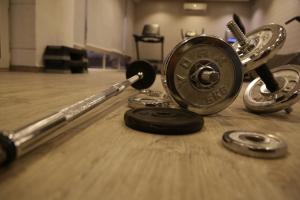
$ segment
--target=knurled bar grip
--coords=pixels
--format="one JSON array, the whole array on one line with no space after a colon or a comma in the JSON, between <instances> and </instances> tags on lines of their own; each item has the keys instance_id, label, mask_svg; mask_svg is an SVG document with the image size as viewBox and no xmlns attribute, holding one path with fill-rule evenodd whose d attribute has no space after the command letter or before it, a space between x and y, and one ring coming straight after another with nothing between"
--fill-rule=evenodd
<instances>
[{"instance_id":1,"label":"knurled bar grip","mask_svg":"<svg viewBox=\"0 0 300 200\"><path fill-rule=\"evenodd\" d=\"M53 114L38 121L32 123L26 126L15 131L11 131L3 133L0 132L0 165L11 163L13 161L17 158L25 154L53 138L59 134L54 131L71 121L82 115L110 98L119 94L125 90L129 86L143 78L143 74L137 74L126 80L120 83L118 83L103 91L97 95L93 95L61 110Z\"/></svg>"},{"instance_id":2,"label":"knurled bar grip","mask_svg":"<svg viewBox=\"0 0 300 200\"><path fill-rule=\"evenodd\" d=\"M227 25L227 26L230 30L232 33L236 38L240 45L243 46L247 44L247 39L246 37L239 27L234 21L230 21Z\"/></svg>"}]
</instances>

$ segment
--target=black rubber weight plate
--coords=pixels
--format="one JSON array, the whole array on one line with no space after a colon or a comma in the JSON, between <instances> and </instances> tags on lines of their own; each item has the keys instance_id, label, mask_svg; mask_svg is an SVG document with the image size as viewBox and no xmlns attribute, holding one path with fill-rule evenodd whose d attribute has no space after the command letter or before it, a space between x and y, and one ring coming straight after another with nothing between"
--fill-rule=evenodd
<instances>
[{"instance_id":1,"label":"black rubber weight plate","mask_svg":"<svg viewBox=\"0 0 300 200\"><path fill-rule=\"evenodd\" d=\"M177 135L186 134L195 132L199 131L202 127L204 122L202 116L190 111L186 110L170 108L139 108L135 109L129 110L124 115L125 124L129 127L136 130L147 132L160 134Z\"/></svg>"},{"instance_id":2,"label":"black rubber weight plate","mask_svg":"<svg viewBox=\"0 0 300 200\"><path fill-rule=\"evenodd\" d=\"M141 60L137 60L133 62L127 67L126 76L127 79L133 76L139 74L137 73L142 72L144 77L133 84L131 86L138 90L142 89L146 89L150 87L154 82L156 77L156 73L154 68L153 67L148 61Z\"/></svg>"}]
</instances>

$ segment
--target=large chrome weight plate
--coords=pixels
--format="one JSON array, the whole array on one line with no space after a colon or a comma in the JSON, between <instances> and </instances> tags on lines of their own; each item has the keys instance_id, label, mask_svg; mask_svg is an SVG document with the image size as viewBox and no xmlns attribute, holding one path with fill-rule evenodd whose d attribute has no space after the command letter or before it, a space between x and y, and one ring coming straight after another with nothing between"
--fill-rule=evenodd
<instances>
[{"instance_id":1,"label":"large chrome weight plate","mask_svg":"<svg viewBox=\"0 0 300 200\"><path fill-rule=\"evenodd\" d=\"M264 83L260 78L257 78L250 83L246 89L244 95L244 103L247 109L255 113L270 113L279 111L288 108L299 100L300 96L300 66L292 65L285 65L274 69L272 72L275 78L279 84L279 90L273 93L269 92Z\"/></svg>"},{"instance_id":2,"label":"large chrome weight plate","mask_svg":"<svg viewBox=\"0 0 300 200\"><path fill-rule=\"evenodd\" d=\"M277 158L285 156L287 152L287 146L285 142L280 138L274 135L270 134L266 134L258 132L242 131L229 131L224 133L222 140L223 145L227 148L237 153L249 156L260 158Z\"/></svg>"},{"instance_id":3,"label":"large chrome weight plate","mask_svg":"<svg viewBox=\"0 0 300 200\"><path fill-rule=\"evenodd\" d=\"M260 66L265 63L274 56L277 52L283 45L285 41L286 37L286 33L285 29L281 26L277 24L270 24L261 27L253 31L246 34L247 41L246 45L242 46L237 42L232 45L238 54L245 68L245 73Z\"/></svg>"},{"instance_id":4,"label":"large chrome weight plate","mask_svg":"<svg viewBox=\"0 0 300 200\"><path fill-rule=\"evenodd\" d=\"M166 59L162 71L162 82L165 89L169 94L180 106L188 108L202 115L207 115L216 113L228 107L234 100L238 94L242 83L243 72L242 71L242 65L238 56L233 48L228 44L219 38L211 36L199 36L184 40L176 46Z\"/></svg>"}]
</instances>

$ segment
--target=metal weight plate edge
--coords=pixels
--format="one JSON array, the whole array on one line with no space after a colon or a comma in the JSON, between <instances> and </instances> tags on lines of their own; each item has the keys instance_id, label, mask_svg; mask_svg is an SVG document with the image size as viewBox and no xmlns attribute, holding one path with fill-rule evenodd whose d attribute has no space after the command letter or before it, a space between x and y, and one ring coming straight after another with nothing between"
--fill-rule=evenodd
<instances>
[{"instance_id":1,"label":"metal weight plate edge","mask_svg":"<svg viewBox=\"0 0 300 200\"><path fill-rule=\"evenodd\" d=\"M230 56L235 66L241 66L236 68L236 87L232 91L230 96L231 100L223 103L228 105L223 108L210 113L199 112L199 109L190 109L193 111L203 115L208 115L217 113L229 106L235 99L237 97L242 85L243 77L243 72L242 65L239 57L236 52L232 47L219 37L213 36L202 35L200 36L189 38L177 44L175 48L170 52L165 61L161 71L162 76L161 77L162 83L166 91L175 103L179 105L184 108L188 108L186 107L190 106L183 102L180 96L174 87L174 80L173 75L174 71L174 67L180 58L178 55L184 52L194 44L194 43L199 44L215 45L218 41Z\"/></svg>"},{"instance_id":2,"label":"metal weight plate edge","mask_svg":"<svg viewBox=\"0 0 300 200\"><path fill-rule=\"evenodd\" d=\"M275 34L276 36L272 36L272 38L265 46L267 47L265 51L257 52L257 54L253 54L250 59L246 60L241 59L242 62L244 66L245 72L247 72L256 68L264 64L271 58L281 49L285 42L287 34L285 28L282 26L277 24L271 23L272 24L265 25L258 28L246 34L247 38L259 32L266 31L271 31L273 35ZM233 46L236 50L237 43L234 43Z\"/></svg>"},{"instance_id":3,"label":"metal weight plate edge","mask_svg":"<svg viewBox=\"0 0 300 200\"><path fill-rule=\"evenodd\" d=\"M287 153L287 144L279 137L272 134L267 134L259 132L248 131L234 130L230 130L232 131L227 131L223 134L222 139L222 144L228 149L234 152L239 154L257 158L272 159L284 157ZM245 132L249 134L254 133L258 133L265 136L266 138L270 138L275 140L279 142L278 147L277 149L266 149L256 148L256 147L252 145L248 145L245 143L241 143L236 141L230 137L230 133L231 134L237 132L241 132L241 134Z\"/></svg>"},{"instance_id":4,"label":"metal weight plate edge","mask_svg":"<svg viewBox=\"0 0 300 200\"><path fill-rule=\"evenodd\" d=\"M256 113L270 113L277 112L286 108L287 108L292 105L299 101L300 97L300 66L294 65L282 65L284 66L277 67L272 70L271 69L272 73L276 73L277 71L286 70L294 70L298 72L299 76L299 81L297 85L296 84L295 89L293 92L298 94L295 98L291 99L288 105L282 104L275 107L269 106L255 106L255 103L252 102L250 95L251 91L254 86L260 79L259 77L252 81L247 87L244 93L243 99L245 107L250 111ZM298 90L296 89L297 87L298 89Z\"/></svg>"}]
</instances>

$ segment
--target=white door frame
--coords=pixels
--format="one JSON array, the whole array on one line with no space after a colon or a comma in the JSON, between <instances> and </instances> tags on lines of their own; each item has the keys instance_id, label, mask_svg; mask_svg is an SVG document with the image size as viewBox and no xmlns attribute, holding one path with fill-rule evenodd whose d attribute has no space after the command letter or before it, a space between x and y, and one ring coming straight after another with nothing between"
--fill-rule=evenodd
<instances>
[{"instance_id":1,"label":"white door frame","mask_svg":"<svg viewBox=\"0 0 300 200\"><path fill-rule=\"evenodd\" d=\"M0 69L7 69L9 68L10 60L9 38L9 0L0 0Z\"/></svg>"}]
</instances>

